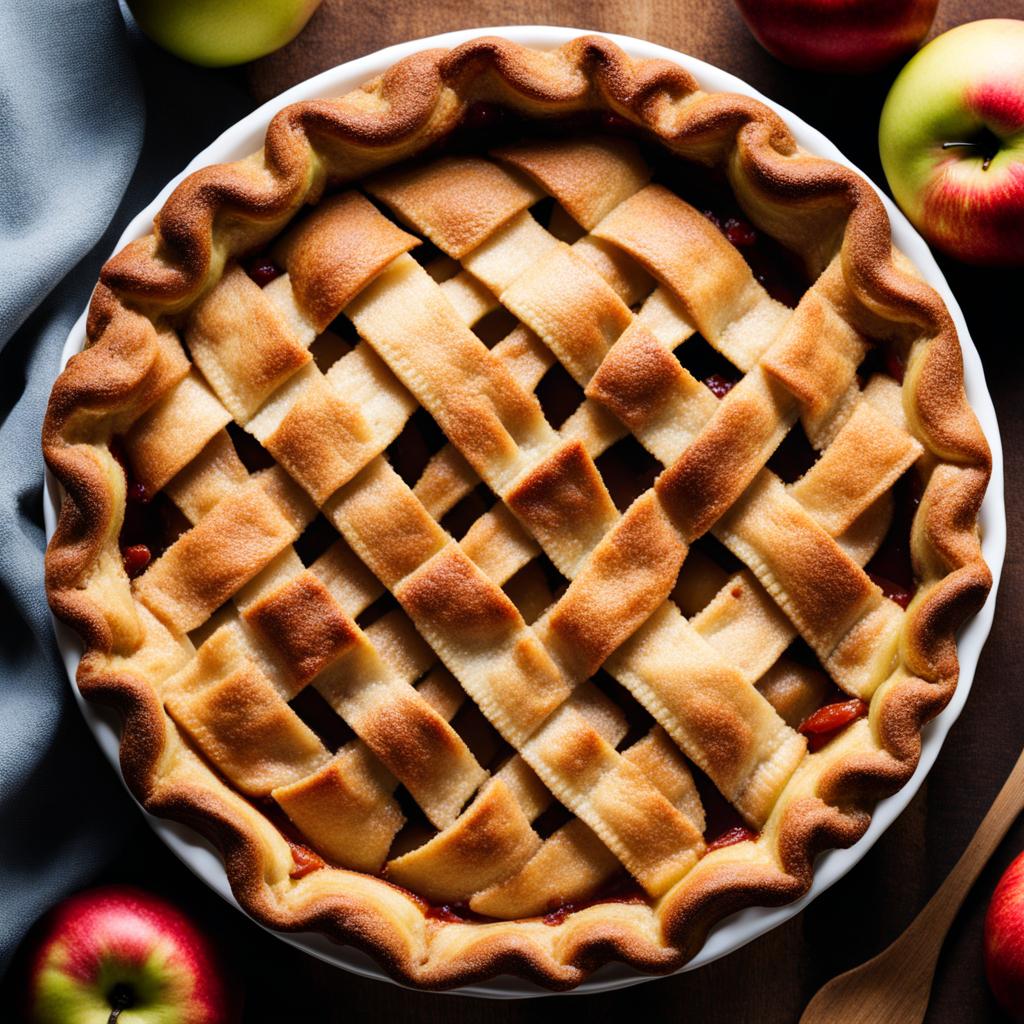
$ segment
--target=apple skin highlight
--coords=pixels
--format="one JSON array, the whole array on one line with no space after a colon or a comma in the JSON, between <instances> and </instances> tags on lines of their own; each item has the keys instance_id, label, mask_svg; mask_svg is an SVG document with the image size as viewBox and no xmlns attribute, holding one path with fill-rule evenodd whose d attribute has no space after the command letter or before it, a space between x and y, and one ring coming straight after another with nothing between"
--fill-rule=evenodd
<instances>
[{"instance_id":1,"label":"apple skin highlight","mask_svg":"<svg viewBox=\"0 0 1024 1024\"><path fill-rule=\"evenodd\" d=\"M107 1020L114 1006L110 997L116 986L126 986L131 995L131 1019L169 1024L226 1024L238 1018L213 947L186 917L169 904L136 888L113 886L80 893L60 904L41 921L38 944L28 975L27 1011L30 1024L66 1024L70 1021Z\"/></svg>"},{"instance_id":2,"label":"apple skin highlight","mask_svg":"<svg viewBox=\"0 0 1024 1024\"><path fill-rule=\"evenodd\" d=\"M935 246L957 259L981 265L1024 265L1024 20L991 19L962 25L937 38L912 59L897 78L882 110L878 144L887 180L899 205L922 234Z\"/></svg>"}]
</instances>

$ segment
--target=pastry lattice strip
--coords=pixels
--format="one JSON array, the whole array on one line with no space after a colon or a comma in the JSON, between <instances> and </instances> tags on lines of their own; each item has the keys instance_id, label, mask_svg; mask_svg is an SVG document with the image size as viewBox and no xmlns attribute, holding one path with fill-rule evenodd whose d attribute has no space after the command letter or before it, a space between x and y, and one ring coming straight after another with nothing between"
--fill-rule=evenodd
<instances>
[{"instance_id":1,"label":"pastry lattice strip","mask_svg":"<svg viewBox=\"0 0 1024 1024\"><path fill-rule=\"evenodd\" d=\"M380 585L365 572L351 559L343 572L337 568L338 548L333 549L307 573L291 549L278 556L275 562L245 589L263 589L288 574L279 590L292 590L253 619L280 642L278 652L293 671L275 670L273 660L256 685L297 749L316 761L319 792L308 799L331 805L332 827L317 838L334 837L328 852L343 862L377 869L402 819L389 793L395 781L376 770L364 751L354 746L332 760L282 701L339 655L339 642L353 629L351 620L380 593ZM168 492L189 517L204 524L187 538L191 551L176 550L209 567L200 548L204 537L214 546L237 534L224 527L249 505L254 488L226 435L219 433L206 443L207 434L218 429L229 416L194 372L137 424L126 441L146 487L159 490L169 475ZM473 764L457 734L439 727L439 719L404 693L404 716L395 729L395 679L391 679L391 693L380 693L380 679L373 680L373 662L364 639L351 653L363 654L359 665L346 664L350 677L348 689L373 682L378 687L377 700L369 710L388 711L391 727L377 728L364 707L361 720L346 713L337 682L341 665L333 665L333 679L317 681L337 711L368 738L384 762L388 762L438 826L448 825L480 780L479 768ZM264 792L270 785L279 791L307 776L310 763L297 757L294 765L281 765L281 773L268 778L254 777L249 765L232 763L232 752L208 730L201 730L203 711L209 711L208 698L187 697L180 693L170 699L170 708L203 739L206 750L243 790ZM165 563L163 574L156 566L136 585L141 598L155 604L163 613L191 626L206 616L224 593L203 594L198 608L168 602L159 585L163 578L176 576ZM399 741L417 719L430 727L421 737L439 740L438 757L421 748L404 764L396 764L392 751L410 753ZM372 386L383 371L379 366L365 369L373 354L355 351L340 369L351 383L362 367ZM290 620L295 625L307 620L321 625L320 636L306 637L305 652L280 625ZM218 645L236 645L249 634L218 630L200 650L207 654ZM250 574L268 558L268 551L258 551L256 563L236 564L230 575L233 582ZM351 818L353 824L372 808L377 828L342 829L342 819ZM260 290L237 279L229 287L241 287L256 307L265 300ZM171 426L179 426L177 450L171 452L160 447ZM317 573L338 591L339 609L315 578ZM417 779L411 772L423 772L424 763L434 766L433 779ZM305 501L302 514L297 514L296 530L313 512ZM267 679L276 680L281 697L277 701L267 688ZM256 602L242 591L236 596L250 606ZM410 648L407 643L390 642L393 651ZM331 623L340 624L340 636L326 628ZM270 471L271 479L282 479L279 471ZM200 676L193 664L186 674ZM293 789L290 804L299 803ZM205 702L193 709L197 699ZM206 442L200 454L193 453Z\"/></svg>"},{"instance_id":2,"label":"pastry lattice strip","mask_svg":"<svg viewBox=\"0 0 1024 1024\"><path fill-rule=\"evenodd\" d=\"M606 514L604 521L598 520L595 528L588 530L585 518L580 533L589 534L592 544L600 539L617 519L617 515L606 495L598 495L598 501L601 505L599 512ZM415 285L422 290L414 298L407 296L402 304L402 308L420 308L429 301L430 285L425 275L419 274L407 263L405 269L401 272L407 274L411 277L415 274ZM517 235L524 232L532 233L536 237L543 236L545 243L550 246L552 241L535 222L527 216L510 221L505 233L513 232ZM785 728L771 709L754 691L745 689L741 691L734 691L744 697L748 692L750 701L760 705L764 713L763 717L767 717L774 720L779 731L784 734ZM509 274L514 273L516 268L508 269L508 261L502 253L495 254L492 250L485 254L485 262L492 263L494 269L490 272L484 269L483 273L493 273L499 270ZM495 244L496 248L507 249L513 252L528 248L529 243L525 243L523 238L515 238L515 245L501 246ZM475 270L480 271L480 260L471 260L468 256L463 262L472 266ZM563 568L567 568L566 560L572 557L573 552L561 551ZM580 455L578 449L573 453L574 457L579 456L581 464L586 462L586 455ZM551 550L549 545L549 551L558 563L559 559L559 552ZM492 485L500 491L500 481L496 481L492 478ZM573 521L574 526L579 526L582 517L577 516ZM356 313L357 326L366 332L365 326L359 323L359 317ZM728 667L716 664L717 669L728 672ZM576 555L581 558L586 556L586 551L577 551ZM791 749L799 745L797 740L793 737ZM709 648L705 653L715 660ZM467 537L467 541L473 537L473 530ZM572 575L572 568L568 566L568 573ZM366 299L362 298L357 301L357 305ZM603 282L597 281L598 286L603 286ZM591 465L590 469L592 474L596 476ZM716 781L722 782L721 775ZM770 801L765 808L765 812L770 805ZM628 309L624 315L628 318ZM446 337L451 337L450 330ZM754 715L746 715L747 719ZM568 469L572 470L572 466L567 466ZM419 396L422 400L424 395L419 395ZM746 766L740 764L741 769ZM434 358L440 358L435 354ZM705 391L701 386L701 392Z\"/></svg>"},{"instance_id":3,"label":"pastry lattice strip","mask_svg":"<svg viewBox=\"0 0 1024 1024\"><path fill-rule=\"evenodd\" d=\"M173 574L170 570L175 567L165 564L161 572L159 561L139 582L137 589L142 599L158 607L166 615L168 606L165 599L167 595L162 592L160 585L165 578L173 578ZM160 424L154 421L161 420L166 421L168 414L168 409L155 410L152 416L152 423L144 419L135 432L136 436L131 439L135 444L136 449L141 442L144 448L144 436L148 433L159 433L157 428ZM184 620L190 625L194 625L203 617L204 609L185 609L175 606L170 610L174 613L188 612ZM176 711L179 720L185 720L185 714L180 702L172 699L170 707ZM200 721L190 719L188 723L195 735L203 735ZM195 499L177 494L179 501L185 508L195 504ZM185 490L194 490L198 493L203 494L209 489L206 485L197 483L193 488L186 487ZM567 716L570 727L576 727L576 717L572 713L572 709L567 709ZM195 531L190 539L191 545L195 546L196 537L204 532L200 522L200 528ZM240 280L229 281L228 287L232 288L239 287L246 288ZM190 468L184 475L193 475L200 479L204 474L196 472ZM171 484L171 490L181 490L181 481L177 480ZM212 609L215 601L207 600L206 614ZM216 467L220 456L210 456L211 460ZM214 514L220 506L214 502L210 515ZM209 738L204 736L209 747ZM320 758L323 759L323 753L320 751ZM201 509L197 505L196 512ZM151 484L159 483L154 480ZM692 828L689 833L693 835ZM250 322L248 317L245 322ZM218 522L218 528L222 525ZM222 758L225 753L221 752Z\"/></svg>"},{"instance_id":4,"label":"pastry lattice strip","mask_svg":"<svg viewBox=\"0 0 1024 1024\"><path fill-rule=\"evenodd\" d=\"M703 276L688 280L687 267L660 255L672 250L670 237L652 246L663 277L674 281L676 295L685 298L712 342L742 369L751 369L772 338L760 325L778 315L741 260L704 221L662 190L636 189L644 182L630 159L593 144L544 145L503 151L502 156L538 176L561 203L584 218L590 211L585 197L578 196L579 167L595 163L593 178L606 184L620 178L624 185L607 193L627 198L597 232L642 257L649 224L667 226L692 264L706 266ZM812 511L833 535L842 535L920 451L902 427L893 428L856 403L853 371L863 354L863 342L833 307L842 294L841 277L833 266L801 305L802 330L793 330L787 345L776 346L767 365L801 401L800 408L811 437L828 438L856 407L859 419L847 437L868 438L877 427L890 442L889 450L847 461L836 451L794 488L794 498L813 501ZM669 359L669 353L691 328L660 290L649 299L635 325L620 340L617 351L596 380L598 394L628 422L641 441L666 464L674 463L718 406L711 396ZM474 181L463 183L444 166L436 178L405 184L412 176L397 172L371 188L429 235L446 242L428 223L435 211L458 205L458 193L474 194ZM521 216L499 228L500 241L488 243L503 254L534 249L534 278L559 280L571 269L559 252L552 267L545 264L544 253L558 252L549 237L546 251L535 239L541 229ZM504 288L520 268L504 271L507 261L487 253L483 262L492 290L514 309L526 290L519 275L511 298ZM725 277L742 314L720 324L703 310L710 279L716 288ZM588 385L587 368L601 361L600 347L574 360L551 330L543 332L581 384ZM586 424L601 423L587 438L591 455L617 437L585 403L575 418ZM637 384L636 366L656 362L661 393L628 394ZM814 331L825 328L838 337L837 352L816 344ZM808 629L809 638L827 663L831 638ZM847 539L862 562L872 553L855 530ZM539 330L558 302L548 301L538 312ZM855 691L875 682L846 677L839 680ZM756 414L758 402L738 403L733 420L748 407ZM644 330L643 315L652 306L651 331ZM844 572L863 584L848 564ZM481 301L474 312L484 312L490 307ZM622 277L620 262L612 281ZM689 435L678 424L694 426Z\"/></svg>"},{"instance_id":5,"label":"pastry lattice strip","mask_svg":"<svg viewBox=\"0 0 1024 1024\"><path fill-rule=\"evenodd\" d=\"M392 614L363 632L354 619L375 597L379 588L355 574L354 560L336 543L307 570L291 546L276 555L233 597L241 614L225 622L222 614L190 664L166 685L168 706L175 718L195 735L202 735L204 748L241 789L260 797L309 775L310 762L262 764L263 755L256 744L237 744L237 750L207 724L217 718L209 704L214 697L222 708L226 699L247 687L253 712L257 692L268 714L274 713L280 740L290 736L295 749L306 749L315 769L327 764L327 750L284 704L312 681L330 704L405 785L438 828L450 824L486 775L431 701L408 686L433 662L415 633ZM169 492L188 510L197 496L218 482L229 490L212 509L236 514L263 487L264 477L249 478L226 435L218 433L187 471L170 484ZM382 810L394 821L398 809L388 806ZM382 644L390 651L388 659L378 655ZM241 758L246 747L251 762ZM394 662L405 662L396 673Z\"/></svg>"},{"instance_id":6,"label":"pastry lattice strip","mask_svg":"<svg viewBox=\"0 0 1024 1024\"><path fill-rule=\"evenodd\" d=\"M328 856L349 865L377 871L403 819L390 794L398 780L379 768L361 742L351 742L331 759L305 728L266 687L272 681L283 698L330 666L329 678L319 678L315 684L347 721L372 740L366 721L353 720L336 698L339 681L351 689L367 681L366 672L355 671L351 660L339 663L329 630L296 642L279 626L311 621L322 626L346 614L353 619L380 593L380 586L357 561L336 544L307 571L289 548L235 596L244 617L268 638L277 639L277 653L292 670L275 663L273 642L262 658L253 637L236 622L218 627L200 648L200 656L167 684L169 709L209 755L244 790L260 793L273 786L272 795ZM248 690L250 712L258 694L279 735L293 739L279 775L257 775L239 753L246 748L262 760L267 744L237 743L237 752L203 722L220 717L210 706L209 688L216 685L218 699L226 694L211 663L228 660L232 669L248 660L249 676L234 676L228 694L240 697L239 686ZM226 435L218 434L168 489L180 506L198 518L210 508L234 515L254 490ZM398 764L397 773L439 827L451 825L460 806L481 778L454 735L445 747L463 756L441 759L439 775L426 791ZM509 874L509 859L532 849L522 838L530 835L507 790L492 787L474 804L473 813L439 841L450 846L469 833L484 814L519 821L520 843L509 842L510 828L505 830L506 859L484 860L491 875L475 878L483 885ZM145 433L160 437L174 411L216 409L211 395L193 375L128 437L131 450L146 464ZM449 719L461 703L461 694L444 673L433 672L419 688L435 711ZM386 643L392 654L403 653L408 683L429 664L408 656L416 647L416 635L391 627ZM413 882L438 860L434 846L403 858L392 875ZM441 899L458 899L475 891L443 888L443 874L426 871L429 883L418 888ZM522 766L511 763L498 775L517 783L511 794L532 788ZM379 736L378 757L396 767L389 744L403 748L393 731ZM406 733L414 720L413 709L405 706L397 732ZM334 609L321 584L331 587L342 607ZM382 621L368 631L379 646ZM413 765L433 761L421 750ZM593 839L586 842L591 861L596 857ZM547 806L534 798L534 816ZM462 871L455 881L464 886L470 881ZM207 422L217 425L224 416L214 415ZM222 534L221 521L215 521L215 536ZM352 628L351 621L342 627L342 637ZM237 500L223 503L234 492Z\"/></svg>"},{"instance_id":7,"label":"pastry lattice strip","mask_svg":"<svg viewBox=\"0 0 1024 1024\"><path fill-rule=\"evenodd\" d=\"M784 646L784 643L788 641L788 639L792 638L792 631L786 631L787 635L784 638L782 646ZM480 308L483 308L483 305L481 303ZM819 475L821 475L821 471L819 469ZM429 231L426 233L430 233ZM529 228L526 229L529 230ZM421 226L423 225L418 225ZM866 554L865 557L866 559Z\"/></svg>"},{"instance_id":8,"label":"pastry lattice strip","mask_svg":"<svg viewBox=\"0 0 1024 1024\"><path fill-rule=\"evenodd\" d=\"M458 900L510 875L539 844L526 824L546 809L550 798L518 756L497 773L498 786L486 787L463 816L428 843L388 864L388 876L437 901ZM360 742L352 742L310 775L275 788L271 794L326 854L340 862L377 870L401 821L390 795L397 781L374 771ZM308 601L297 619L329 618L322 594L310 593L311 575L329 586L344 581L346 591L335 594L353 617L379 593L379 586L343 548L335 545L306 571L289 550L236 596L246 621L262 623L265 636L280 637L280 631L266 625L288 614L287 592L297 590ZM563 875L579 883L610 875L618 864L580 823L559 837ZM461 692L441 673L433 672L420 687L436 710L450 719L461 703ZM429 665L430 658L410 658L409 651L416 650L416 638L390 624L386 645L393 657L403 651L408 683ZM331 660L329 647L314 645L323 663L332 665L325 680L322 674L315 684L339 712L333 692L340 677L347 676L351 687L361 680L350 664ZM195 735L196 723L187 721L180 691L192 689L180 678L169 683L171 712ZM591 709L591 718L614 717L598 693L580 693L576 707ZM650 759L653 751L660 751L662 763L671 756L671 749L651 736L625 755ZM226 642L239 643L238 634L221 625L200 649L206 657ZM674 799L694 800L693 788L674 784ZM301 663L299 645L289 643L289 664ZM489 832L479 826L481 821L502 823L497 843L492 823ZM381 620L367 631L380 647ZM481 843L489 843L489 857L475 856ZM188 679L198 676L194 663L180 675ZM282 690L291 682L271 669ZM217 759L223 766L231 751L225 751ZM402 715L403 729L409 725L409 712ZM173 487L178 498L185 483ZM221 467L226 459L222 453L216 462ZM453 848L462 858L452 858ZM621 727L613 739L621 739Z\"/></svg>"},{"instance_id":9,"label":"pastry lattice strip","mask_svg":"<svg viewBox=\"0 0 1024 1024\"><path fill-rule=\"evenodd\" d=\"M506 226L501 230L504 235L512 234L516 236L514 245L508 244L494 243L493 247L502 251L508 250L509 252L524 250L529 250L530 244L525 241L526 237L531 236L535 236L540 229L536 226L528 227L529 222L521 217L516 220L510 220ZM438 197L437 205L442 208L450 204L452 188L442 195L439 195L439 188L442 184L440 180L435 183L434 189L422 189L422 182L417 182L414 191L418 191L429 199L433 195ZM372 186L376 192L384 197L385 199L390 198L395 199L400 189L396 190L394 184L395 176L390 176L390 182L382 189L378 186ZM906 460L912 459L916 454L916 448L913 442L909 441L905 434L901 435L905 442L902 446L903 450L898 453L899 458ZM496 268L502 268L506 261L502 259L495 258L491 252L488 252L487 257L484 262L488 266L492 266ZM709 394L702 388L699 388L696 383L691 381L691 388L693 392L705 398L713 406L716 404ZM406 204L402 212L411 219L418 213L422 216L422 210L418 210L411 208ZM815 477L825 476L828 468L830 468L830 464L827 459L816 472ZM745 273L748 280L748 287L754 284L748 270L743 265L741 273ZM891 617L896 610L895 606L885 607L885 615ZM494 286L496 290L500 291L503 281L499 279L491 282ZM426 229L425 224L421 221L416 225L428 234L432 233ZM852 370L855 363L849 367L848 377L852 377ZM796 339L798 342L806 340L797 333ZM893 471L892 466L886 466L887 473L891 474ZM456 180L450 175L446 175L445 180L450 181ZM671 373L666 370L665 377L671 380ZM479 309L483 312L486 308L481 302ZM872 487L876 486L878 482L876 479L871 482ZM711 230L706 225L702 223L702 227L707 231ZM742 263L738 256L733 255L735 259ZM436 242L438 233L433 231ZM464 258L463 263L470 263L468 259ZM514 267L511 273L514 273L518 267ZM680 373L677 366L676 373ZM854 568L847 565L847 569ZM673 213L670 209L667 213ZM852 574L856 577L856 571ZM475 266L479 268L478 262ZM536 259L536 252L533 257ZM702 222L704 218L699 218ZM817 310L812 310L812 312L817 312ZM898 474L899 466L896 471ZM859 358L855 361L859 362ZM869 550L866 554L870 554ZM725 243L720 243L724 246Z\"/></svg>"},{"instance_id":10,"label":"pastry lattice strip","mask_svg":"<svg viewBox=\"0 0 1024 1024\"><path fill-rule=\"evenodd\" d=\"M429 186L429 182L426 186L422 181L416 183L416 188L421 190L427 194L429 194L431 190ZM513 251L522 251L523 249L528 247L518 243L522 243L522 239L516 239L517 243L515 246L511 247ZM529 222L521 219L519 223L524 226ZM504 261L500 260L495 261L499 264ZM416 303L409 303L410 306L414 306ZM534 229L526 228L527 232ZM445 197L446 199L451 198L446 195ZM446 168L446 172L451 168ZM456 219L456 223L459 223L458 219ZM426 231L427 235L431 232ZM422 398L422 395L418 396ZM411 273L411 267L410 270Z\"/></svg>"},{"instance_id":11,"label":"pastry lattice strip","mask_svg":"<svg viewBox=\"0 0 1024 1024\"><path fill-rule=\"evenodd\" d=\"M915 455L915 452L912 452L912 445L910 446L911 454L914 455ZM422 398L422 394L420 397ZM421 224L420 226L422 226ZM859 362L859 359L858 360ZM791 635L792 637L792 634Z\"/></svg>"}]
</instances>

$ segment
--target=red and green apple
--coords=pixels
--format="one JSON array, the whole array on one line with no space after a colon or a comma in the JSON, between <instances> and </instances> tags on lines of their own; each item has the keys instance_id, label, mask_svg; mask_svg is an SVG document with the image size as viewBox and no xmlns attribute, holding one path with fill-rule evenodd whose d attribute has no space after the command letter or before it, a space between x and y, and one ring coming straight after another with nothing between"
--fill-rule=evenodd
<instances>
[{"instance_id":1,"label":"red and green apple","mask_svg":"<svg viewBox=\"0 0 1024 1024\"><path fill-rule=\"evenodd\" d=\"M205 66L227 66L254 60L285 45L299 33L320 4L321 0L128 0L128 5L139 27L161 47L190 62Z\"/></svg>"},{"instance_id":2,"label":"red and green apple","mask_svg":"<svg viewBox=\"0 0 1024 1024\"><path fill-rule=\"evenodd\" d=\"M935 16L938 0L737 0L740 11L755 37L775 57L792 66L827 72L863 73L876 70L914 49L927 34Z\"/></svg>"},{"instance_id":3,"label":"red and green apple","mask_svg":"<svg viewBox=\"0 0 1024 1024\"><path fill-rule=\"evenodd\" d=\"M879 130L879 148L887 180L900 207L928 240L948 254L968 262L1007 265L1024 263L1024 20L990 19L963 24L936 38L915 55L898 76L884 105Z\"/></svg>"},{"instance_id":4,"label":"red and green apple","mask_svg":"<svg viewBox=\"0 0 1024 1024\"><path fill-rule=\"evenodd\" d=\"M152 1024L223 1024L237 1019L237 1005L213 947L186 916L163 900L135 888L114 885L77 894L55 907L37 926L35 951L29 963L25 1001L27 1019L33 1024Z\"/></svg>"}]
</instances>

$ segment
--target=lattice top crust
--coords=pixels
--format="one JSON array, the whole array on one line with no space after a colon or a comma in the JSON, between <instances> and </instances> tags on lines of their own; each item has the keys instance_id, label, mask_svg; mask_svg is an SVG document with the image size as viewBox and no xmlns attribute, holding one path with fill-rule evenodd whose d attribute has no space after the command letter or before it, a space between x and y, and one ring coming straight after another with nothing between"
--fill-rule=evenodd
<instances>
[{"instance_id":1,"label":"lattice top crust","mask_svg":"<svg viewBox=\"0 0 1024 1024\"><path fill-rule=\"evenodd\" d=\"M319 929L373 952L401 979L445 987L511 970L553 987L571 987L608 958L668 971L697 952L711 923L742 906L790 901L808 889L814 854L862 835L872 800L904 783L918 761L920 726L950 699L958 674L954 631L990 588L976 527L991 457L964 393L957 333L941 301L892 246L886 214L870 185L845 168L800 151L775 114L744 96L704 93L683 69L662 61L633 61L607 40L588 36L546 53L491 37L412 56L345 98L289 105L272 120L262 152L190 175L167 201L149 234L108 261L90 306L87 347L56 381L44 427L44 455L66 492L46 565L50 603L84 638L80 689L123 710L122 762L129 785L150 810L192 822L220 844L236 896L260 920L282 929ZM881 579L900 540L909 550L903 584ZM700 205L707 188L726 191L734 220ZM788 259L799 263L797 290L777 287Z\"/></svg>"}]
</instances>

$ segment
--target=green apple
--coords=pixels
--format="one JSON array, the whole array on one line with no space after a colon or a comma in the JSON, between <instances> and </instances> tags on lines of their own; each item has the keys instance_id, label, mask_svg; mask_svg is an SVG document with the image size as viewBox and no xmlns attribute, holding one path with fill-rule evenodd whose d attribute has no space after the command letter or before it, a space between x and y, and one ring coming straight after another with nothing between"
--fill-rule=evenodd
<instances>
[{"instance_id":1,"label":"green apple","mask_svg":"<svg viewBox=\"0 0 1024 1024\"><path fill-rule=\"evenodd\" d=\"M204 66L225 66L243 63L255 59L282 47L300 33L322 0L128 0L128 5L140 28L159 45L185 60Z\"/></svg>"},{"instance_id":2,"label":"green apple","mask_svg":"<svg viewBox=\"0 0 1024 1024\"><path fill-rule=\"evenodd\" d=\"M1024 20L988 19L959 26L933 40L908 63L897 78L883 107L879 132L880 155L888 182L899 205L927 240L954 257L982 264L1024 264Z\"/></svg>"}]
</instances>

